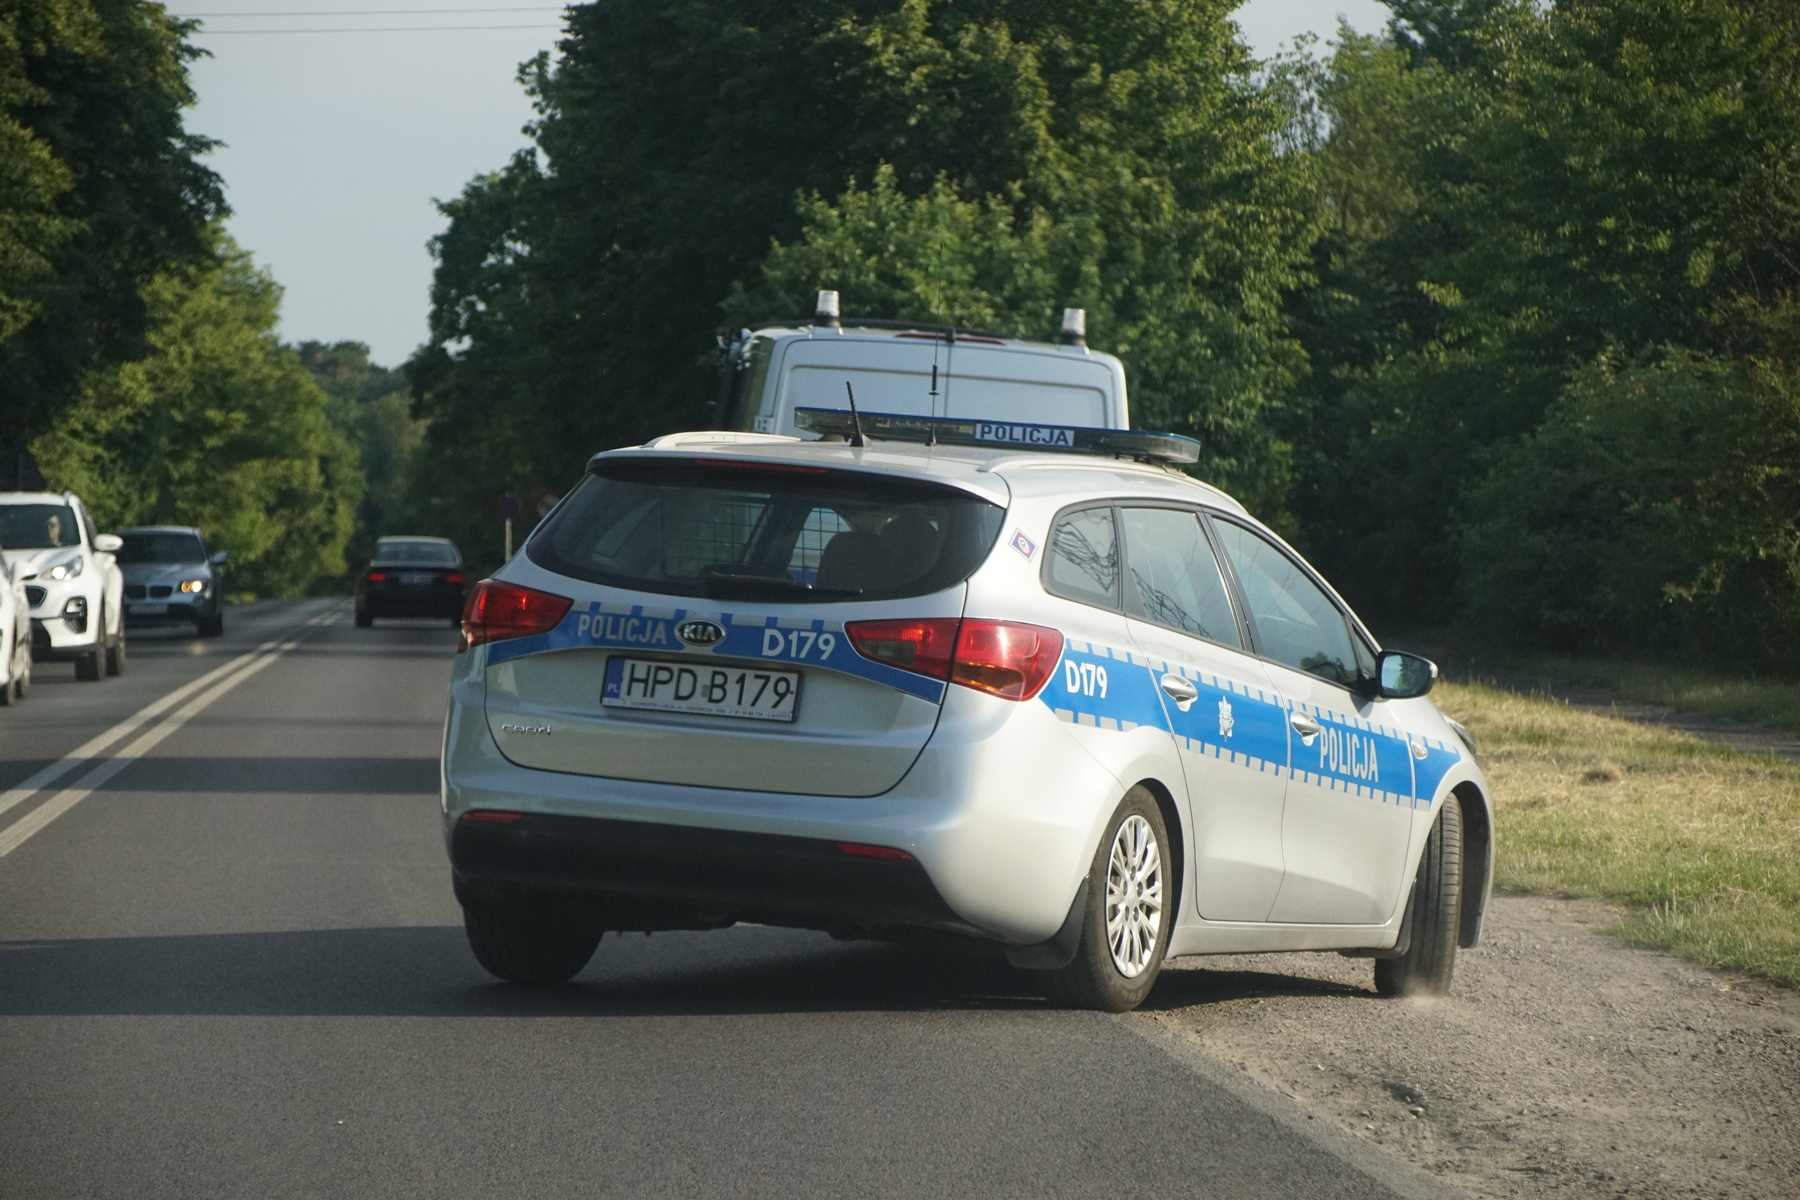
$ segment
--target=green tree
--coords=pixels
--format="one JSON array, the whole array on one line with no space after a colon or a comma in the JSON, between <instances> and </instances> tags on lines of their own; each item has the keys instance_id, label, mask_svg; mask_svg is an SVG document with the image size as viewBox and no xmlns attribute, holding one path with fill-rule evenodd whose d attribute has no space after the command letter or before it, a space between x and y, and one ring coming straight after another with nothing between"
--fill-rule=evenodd
<instances>
[{"instance_id":1,"label":"green tree","mask_svg":"<svg viewBox=\"0 0 1800 1200\"><path fill-rule=\"evenodd\" d=\"M1567 0L1554 6L1501 2L1398 5L1403 20L1386 38L1345 40L1319 93L1333 126L1321 165L1333 227L1314 253L1320 286L1293 306L1315 372L1296 406L1301 479L1294 501L1317 557L1360 603L1397 617L1444 617L1456 611L1458 497L1482 478L1495 454L1536 428L1573 373L1602 354L1640 355L1670 344L1709 354L1763 353L1784 301L1800 284L1800 44L1791 7L1724 0Z\"/></svg>"},{"instance_id":2,"label":"green tree","mask_svg":"<svg viewBox=\"0 0 1800 1200\"><path fill-rule=\"evenodd\" d=\"M317 577L340 575L363 484L354 449L326 418L328 398L275 332L281 289L222 234L215 234L216 254L207 264L156 277L143 291L151 321L148 357L87 375L79 400L32 447L51 485L80 491L102 523L114 527L153 523L192 524L232 557L230 590L277 596L301 594Z\"/></svg>"},{"instance_id":3,"label":"green tree","mask_svg":"<svg viewBox=\"0 0 1800 1200\"><path fill-rule=\"evenodd\" d=\"M1566 646L1693 646L1793 664L1800 653L1800 373L1770 360L1739 361L1675 350L1630 363L1606 355L1577 374L1540 429L1506 450L1466 500L1462 582L1470 615L1491 629Z\"/></svg>"},{"instance_id":4,"label":"green tree","mask_svg":"<svg viewBox=\"0 0 1800 1200\"><path fill-rule=\"evenodd\" d=\"M0 0L0 389L0 445L43 431L79 390L85 371L143 355L150 321L144 288L156 274L209 256L208 225L226 212L219 180L198 158L214 143L185 132L180 113L193 101L186 66L199 52L181 39L194 28L148 0Z\"/></svg>"},{"instance_id":5,"label":"green tree","mask_svg":"<svg viewBox=\"0 0 1800 1200\"><path fill-rule=\"evenodd\" d=\"M308 340L296 347L300 361L329 398L326 413L333 426L356 447L366 487L358 510L355 530L344 553L351 570L371 557L375 541L380 535L409 532L392 523L407 495L409 467L422 439L425 422L411 416L408 386L404 372L371 363L367 344L348 341L329 345Z\"/></svg>"},{"instance_id":6,"label":"green tree","mask_svg":"<svg viewBox=\"0 0 1800 1200\"><path fill-rule=\"evenodd\" d=\"M1272 494L1284 454L1259 423L1267 399L1304 365L1282 330L1281 292L1295 285L1312 229L1305 155L1283 152L1290 114L1277 91L1260 87L1223 2L1147 5L1116 0L848 0L812 5L714 0L604 0L574 9L559 60L530 63L525 74L540 111L535 148L443 207L451 226L438 241L431 342L412 364L420 413L432 419L433 486L467 489L454 503L475 530L497 491L561 490L589 452L695 423L712 393L707 363L726 297L730 316L803 314L813 288L827 285L919 317L995 314L992 323L1045 336L1063 303L1091 308L1093 340L1127 358L1138 419L1202 432L1217 474ZM920 255L890 272L826 279L817 272L869 262L892 228L895 249ZM955 288L925 278L934 270L969 277ZM953 290L968 315L940 310Z\"/></svg>"}]
</instances>

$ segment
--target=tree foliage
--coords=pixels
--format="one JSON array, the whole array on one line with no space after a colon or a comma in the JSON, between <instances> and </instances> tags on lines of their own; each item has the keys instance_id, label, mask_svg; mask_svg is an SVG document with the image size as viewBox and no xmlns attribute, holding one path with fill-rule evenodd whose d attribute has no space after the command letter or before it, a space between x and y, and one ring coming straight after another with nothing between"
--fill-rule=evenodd
<instances>
[{"instance_id":1,"label":"tree foliage","mask_svg":"<svg viewBox=\"0 0 1800 1200\"><path fill-rule=\"evenodd\" d=\"M180 111L193 101L185 66L198 52L181 40L191 27L148 0L0 0L0 389L0 444L42 431L78 392L84 372L138 357L147 350L145 286L159 273L209 256L208 225L225 211L219 180L198 158L213 143L185 132Z\"/></svg>"},{"instance_id":2,"label":"tree foliage","mask_svg":"<svg viewBox=\"0 0 1800 1200\"><path fill-rule=\"evenodd\" d=\"M330 344L308 341L296 346L299 359L328 398L326 418L355 447L365 487L356 515L356 526L345 551L346 564L353 570L371 557L375 541L380 535L410 532L395 522L403 520L409 468L422 440L424 423L411 415L409 390L404 372L371 363L367 344L349 341Z\"/></svg>"},{"instance_id":3,"label":"tree foliage","mask_svg":"<svg viewBox=\"0 0 1800 1200\"><path fill-rule=\"evenodd\" d=\"M104 525L177 524L198 526L211 544L232 554L231 590L266 595L299 595L316 577L341 575L363 483L353 446L327 419L328 400L293 351L281 345L274 332L281 289L224 236L215 234L217 252L207 263L158 276L144 288L150 352L145 358L86 375L80 397L32 447L53 487L79 491Z\"/></svg>"},{"instance_id":4,"label":"tree foliage","mask_svg":"<svg viewBox=\"0 0 1800 1200\"><path fill-rule=\"evenodd\" d=\"M1496 458L1543 423L1560 393L1596 360L1636 361L1671 345L1712 357L1769 353L1800 279L1800 44L1791 7L1724 0L1568 0L1546 7L1520 0L1438 4L1408 0L1388 36L1344 39L1318 91L1333 128L1321 155L1332 227L1314 250L1320 287L1297 299L1292 310L1315 369L1298 410L1301 483L1294 504L1320 561L1366 605L1396 618L1445 617L1457 613L1458 530L1466 515L1461 497L1481 482Z\"/></svg>"},{"instance_id":5,"label":"tree foliage","mask_svg":"<svg viewBox=\"0 0 1800 1200\"><path fill-rule=\"evenodd\" d=\"M1065 303L1089 308L1091 340L1127 359L1139 420L1198 431L1208 441L1214 471L1256 492L1277 493L1285 454L1262 415L1271 397L1303 367L1282 326L1281 293L1296 284L1312 228L1306 156L1284 152L1289 109L1259 81L1222 3L1145 4L1118 0L851 0L811 5L713 0L606 0L574 9L558 60L529 63L524 75L539 108L535 147L448 204L433 295L432 341L412 366L440 486L469 489L455 501L473 525L499 490L566 486L587 453L695 422L712 392L706 364L721 320L800 314L821 285L893 315L972 321L1044 337Z\"/></svg>"}]
</instances>

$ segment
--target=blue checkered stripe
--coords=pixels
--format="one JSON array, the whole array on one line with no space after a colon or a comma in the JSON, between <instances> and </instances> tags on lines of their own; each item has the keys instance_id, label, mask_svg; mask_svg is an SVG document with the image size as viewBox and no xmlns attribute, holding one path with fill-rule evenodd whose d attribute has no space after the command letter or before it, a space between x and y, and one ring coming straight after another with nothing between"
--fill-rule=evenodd
<instances>
[{"instance_id":1,"label":"blue checkered stripe","mask_svg":"<svg viewBox=\"0 0 1800 1200\"><path fill-rule=\"evenodd\" d=\"M1147 668L1149 659L1133 651L1066 637L1063 655L1055 674L1038 696L1063 722L1106 730L1127 731L1143 726L1169 730L1157 688Z\"/></svg>"},{"instance_id":2,"label":"blue checkered stripe","mask_svg":"<svg viewBox=\"0 0 1800 1200\"><path fill-rule=\"evenodd\" d=\"M825 669L882 683L934 703L942 701L946 683L864 658L850 644L841 622L753 613L595 603L583 608L573 608L555 628L545 633L488 644L487 662L492 665L531 655L574 649L613 649L697 657L721 657ZM674 633L680 622L695 618L713 621L726 630L725 638L712 646L687 646Z\"/></svg>"},{"instance_id":3,"label":"blue checkered stripe","mask_svg":"<svg viewBox=\"0 0 1800 1200\"><path fill-rule=\"evenodd\" d=\"M1065 722L1100 729L1126 731L1145 725L1166 729L1183 749L1241 767L1379 802L1429 808L1440 780L1462 755L1454 746L1322 706L1290 701L1271 690L1118 647L1069 639L1057 674L1040 697ZM1163 674L1176 674L1194 684L1198 695L1184 712L1171 702L1165 706L1158 681ZM1288 713L1296 710L1312 716L1325 728L1311 747L1294 737L1290 749ZM1427 757L1416 761L1411 745L1425 746Z\"/></svg>"}]
</instances>

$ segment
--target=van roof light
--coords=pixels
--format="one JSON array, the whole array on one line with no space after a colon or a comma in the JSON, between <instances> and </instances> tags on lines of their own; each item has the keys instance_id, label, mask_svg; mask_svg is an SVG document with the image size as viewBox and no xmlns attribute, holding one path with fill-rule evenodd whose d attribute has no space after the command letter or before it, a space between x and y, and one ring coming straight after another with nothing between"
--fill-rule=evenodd
<instances>
[{"instance_id":1,"label":"van roof light","mask_svg":"<svg viewBox=\"0 0 1800 1200\"><path fill-rule=\"evenodd\" d=\"M859 412L861 431L869 441L884 440L1096 455L1121 455L1157 463L1184 464L1198 462L1200 442L1175 433L1138 431L997 421L975 418L926 417L901 414ZM824 436L850 437L856 429L851 413L846 410L800 407L793 410L796 428Z\"/></svg>"},{"instance_id":2,"label":"van roof light","mask_svg":"<svg viewBox=\"0 0 1800 1200\"><path fill-rule=\"evenodd\" d=\"M1062 344L1086 348L1085 325L1085 310L1080 308L1064 308L1062 315L1060 340Z\"/></svg>"},{"instance_id":3,"label":"van roof light","mask_svg":"<svg viewBox=\"0 0 1800 1200\"><path fill-rule=\"evenodd\" d=\"M817 298L814 324L830 327L840 327L840 306L839 293L834 290L819 290Z\"/></svg>"}]
</instances>

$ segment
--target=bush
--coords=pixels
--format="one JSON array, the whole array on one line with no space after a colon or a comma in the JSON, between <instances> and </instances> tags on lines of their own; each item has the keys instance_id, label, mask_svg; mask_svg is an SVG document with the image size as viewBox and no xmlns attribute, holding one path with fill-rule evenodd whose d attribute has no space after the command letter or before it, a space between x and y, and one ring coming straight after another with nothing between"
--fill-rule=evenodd
<instances>
[{"instance_id":1,"label":"bush","mask_svg":"<svg viewBox=\"0 0 1800 1200\"><path fill-rule=\"evenodd\" d=\"M1484 625L1577 648L1685 648L1752 656L1776 670L1793 669L1800 646L1800 377L1776 361L1723 359L1671 350L1627 365L1607 354L1576 374L1536 433L1499 455L1488 474L1465 495L1460 541L1467 612Z\"/></svg>"}]
</instances>

